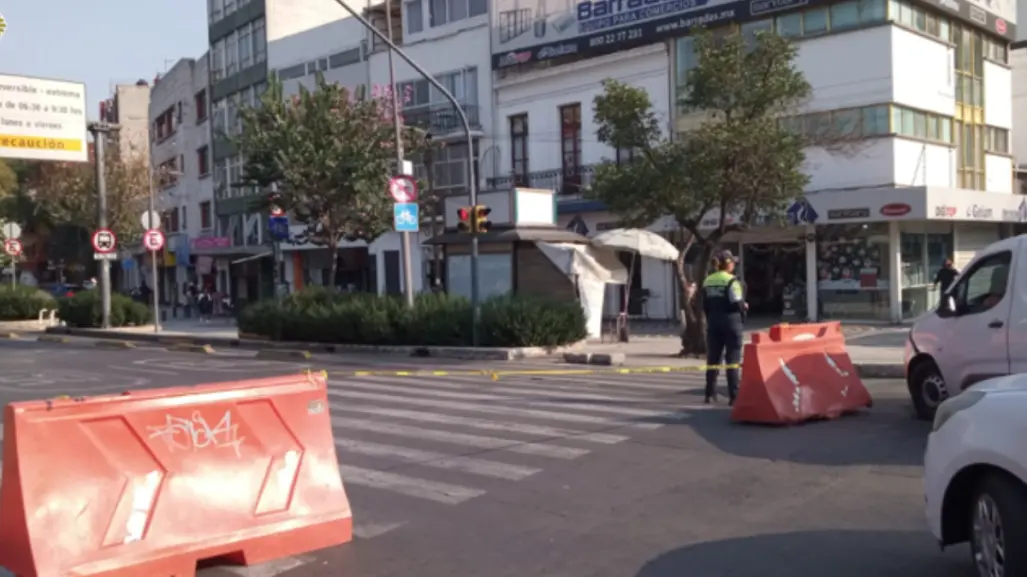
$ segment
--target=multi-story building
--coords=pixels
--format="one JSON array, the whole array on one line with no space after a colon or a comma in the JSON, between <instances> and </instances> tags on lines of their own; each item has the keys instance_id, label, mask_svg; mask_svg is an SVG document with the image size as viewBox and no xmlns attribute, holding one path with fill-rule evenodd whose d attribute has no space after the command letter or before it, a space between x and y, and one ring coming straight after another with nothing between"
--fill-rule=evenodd
<instances>
[{"instance_id":1,"label":"multi-story building","mask_svg":"<svg viewBox=\"0 0 1027 577\"><path fill-rule=\"evenodd\" d=\"M99 113L100 120L119 125L120 129L110 135L109 141L117 146L118 152L126 158L133 155L143 155L144 160L149 158L149 104L151 88L146 80L140 80L133 84L119 84L114 87L111 97L100 102Z\"/></svg>"},{"instance_id":2,"label":"multi-story building","mask_svg":"<svg viewBox=\"0 0 1027 577\"><path fill-rule=\"evenodd\" d=\"M369 64L371 85L394 86L402 103L404 123L426 130L442 146L415 165L415 173L426 185L421 198L467 195L472 171L477 185L499 153L489 135L493 132L492 80L488 54L480 48L489 44L488 2L484 0L396 0L389 15L383 2L366 9L373 24L385 33L391 16L394 42L414 61L442 84L458 103L468 121L473 145L469 147L465 130L453 105L416 70L398 57L393 58L394 73L390 79L389 52L384 43L371 35ZM400 253L396 235L390 235L384 242L379 271L382 289L386 292L402 291ZM415 274L415 290L419 290L434 275L430 248L421 252L412 250ZM453 247L447 260L455 278L466 279L467 257L455 255L457 248ZM468 294L469 285L459 287L448 281L441 260L437 277L453 292ZM442 201L427 210L438 218L421 228L441 227ZM426 239L433 231L424 229L418 240Z\"/></svg>"},{"instance_id":3,"label":"multi-story building","mask_svg":"<svg viewBox=\"0 0 1027 577\"><path fill-rule=\"evenodd\" d=\"M946 257L963 266L976 250L1027 221L1027 201L1014 193L1010 135L1013 119L1008 47L1015 35L1015 4L974 0L814 0L798 3L757 2L655 3L584 2L560 7L533 2L501 0L492 13L492 62L496 77L496 140L506 146L494 187L522 184L556 189L561 193L560 224L587 234L616 226L616 218L597 203L580 198L595 162L623 160L631 155L597 143L591 108L603 78L613 77L646 89L670 134L689 129L706 117L700 113L685 114L675 104L695 59L689 28L702 24L716 33L753 34L761 29L790 37L798 46L797 65L814 89L802 113L805 126L844 126L854 137L853 151L807 148L807 193L792 206L793 227L763 226L726 238L724 245L739 254L753 310L778 315L795 307L801 316L898 321L916 316L938 299L932 277ZM631 302L622 303L623 292L608 291L608 313L627 305L629 314L671 319L680 307L680 295L671 264L642 260L632 280ZM678 241L684 234L666 217L651 226Z\"/></svg>"},{"instance_id":4,"label":"multi-story building","mask_svg":"<svg viewBox=\"0 0 1027 577\"><path fill-rule=\"evenodd\" d=\"M162 300L168 304L183 302L183 288L190 283L218 286L217 271L211 256L193 256L193 245L203 245L207 238L214 236L213 186L209 122L208 73L208 58L206 54L198 59L187 58L179 60L164 75L157 78L151 90L149 110L151 159L155 185L155 207L161 218L161 224L166 236L166 248L158 254L160 275L157 284ZM149 267L143 267L145 275L149 276Z\"/></svg>"}]
</instances>

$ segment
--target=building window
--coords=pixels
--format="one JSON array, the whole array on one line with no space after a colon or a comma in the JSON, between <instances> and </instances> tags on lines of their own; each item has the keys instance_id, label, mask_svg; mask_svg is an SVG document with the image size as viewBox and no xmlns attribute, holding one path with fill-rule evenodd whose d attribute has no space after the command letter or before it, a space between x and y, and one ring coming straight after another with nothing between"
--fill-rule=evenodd
<instances>
[{"instance_id":1,"label":"building window","mask_svg":"<svg viewBox=\"0 0 1027 577\"><path fill-rule=\"evenodd\" d=\"M223 39L215 42L211 52L211 61L210 65L212 78L216 82L224 78L225 74L225 42Z\"/></svg>"},{"instance_id":2,"label":"building window","mask_svg":"<svg viewBox=\"0 0 1027 577\"><path fill-rule=\"evenodd\" d=\"M306 64L298 64L278 70L278 79L283 82L285 81L303 77L306 73Z\"/></svg>"},{"instance_id":3,"label":"building window","mask_svg":"<svg viewBox=\"0 0 1027 577\"><path fill-rule=\"evenodd\" d=\"M435 27L444 25L487 13L488 4L487 0L430 0L429 9L430 26Z\"/></svg>"},{"instance_id":4,"label":"building window","mask_svg":"<svg viewBox=\"0 0 1027 577\"><path fill-rule=\"evenodd\" d=\"M227 160L220 160L215 163L213 175L214 179L214 189L215 193L219 199L227 198L228 174L228 167Z\"/></svg>"},{"instance_id":5,"label":"building window","mask_svg":"<svg viewBox=\"0 0 1027 577\"><path fill-rule=\"evenodd\" d=\"M204 201L199 203L200 229L206 231L212 229L212 203L209 201Z\"/></svg>"},{"instance_id":6,"label":"building window","mask_svg":"<svg viewBox=\"0 0 1027 577\"><path fill-rule=\"evenodd\" d=\"M224 14L224 0L209 0L209 6L210 22L213 23L221 20Z\"/></svg>"},{"instance_id":7,"label":"building window","mask_svg":"<svg viewBox=\"0 0 1027 577\"><path fill-rule=\"evenodd\" d=\"M978 31L962 25L953 25L951 31L953 44L956 91L956 109L954 129L958 149L957 160L958 186L965 189L978 190L986 190L985 159L985 143L983 77L984 55L983 35Z\"/></svg>"},{"instance_id":8,"label":"building window","mask_svg":"<svg viewBox=\"0 0 1027 577\"><path fill-rule=\"evenodd\" d=\"M252 25L248 24L239 29L238 47L239 53L239 69L242 70L253 64Z\"/></svg>"},{"instance_id":9,"label":"building window","mask_svg":"<svg viewBox=\"0 0 1027 577\"><path fill-rule=\"evenodd\" d=\"M226 134L230 135L236 135L240 130L238 114L240 106L241 97L241 93L238 92L231 95L227 98L228 101L226 115Z\"/></svg>"},{"instance_id":10,"label":"building window","mask_svg":"<svg viewBox=\"0 0 1027 577\"><path fill-rule=\"evenodd\" d=\"M180 230L186 231L188 230L187 207L183 206L179 208L180 216Z\"/></svg>"},{"instance_id":11,"label":"building window","mask_svg":"<svg viewBox=\"0 0 1027 577\"><path fill-rule=\"evenodd\" d=\"M362 58L361 48L357 47L330 55L328 59L328 64L330 69L335 69L361 62Z\"/></svg>"},{"instance_id":12,"label":"building window","mask_svg":"<svg viewBox=\"0 0 1027 577\"><path fill-rule=\"evenodd\" d=\"M528 186L529 182L528 133L529 127L527 113L509 117L511 140L511 166L515 186Z\"/></svg>"},{"instance_id":13,"label":"building window","mask_svg":"<svg viewBox=\"0 0 1027 577\"><path fill-rule=\"evenodd\" d=\"M985 37L984 40L984 58L990 60L1004 64L1008 62L1008 44L1003 41Z\"/></svg>"},{"instance_id":14,"label":"building window","mask_svg":"<svg viewBox=\"0 0 1027 577\"><path fill-rule=\"evenodd\" d=\"M196 119L197 125L207 119L207 103L206 90L204 89L196 93L194 97L194 104L196 112Z\"/></svg>"},{"instance_id":15,"label":"building window","mask_svg":"<svg viewBox=\"0 0 1027 577\"><path fill-rule=\"evenodd\" d=\"M864 107L845 109L801 115L782 119L782 123L790 130L803 135L814 144L818 141L848 141L863 138L888 135L892 134L951 146L953 143L952 118L945 116L895 105L876 105Z\"/></svg>"},{"instance_id":16,"label":"building window","mask_svg":"<svg viewBox=\"0 0 1027 577\"><path fill-rule=\"evenodd\" d=\"M404 5L404 9L406 17L406 27L405 32L414 33L422 32L424 27L423 22L423 9L422 0L407 1Z\"/></svg>"},{"instance_id":17,"label":"building window","mask_svg":"<svg viewBox=\"0 0 1027 577\"><path fill-rule=\"evenodd\" d=\"M230 76L236 73L238 69L238 41L239 39L238 32L233 31L226 39L225 44L225 75Z\"/></svg>"},{"instance_id":18,"label":"building window","mask_svg":"<svg viewBox=\"0 0 1027 577\"><path fill-rule=\"evenodd\" d=\"M889 0L889 19L893 22L902 26L937 38L947 43L950 41L951 27L951 21L946 17L927 11L919 6L915 6L906 0Z\"/></svg>"},{"instance_id":19,"label":"building window","mask_svg":"<svg viewBox=\"0 0 1027 577\"><path fill-rule=\"evenodd\" d=\"M952 119L949 117L901 106L891 105L891 133L902 136L949 145L953 144L952 127Z\"/></svg>"},{"instance_id":20,"label":"building window","mask_svg":"<svg viewBox=\"0 0 1027 577\"><path fill-rule=\"evenodd\" d=\"M636 156L636 150L633 148L615 148L615 163L619 165L633 162Z\"/></svg>"},{"instance_id":21,"label":"building window","mask_svg":"<svg viewBox=\"0 0 1027 577\"><path fill-rule=\"evenodd\" d=\"M1002 154L1009 154L1010 150L1009 141L1009 130L995 127L985 127L985 138L984 147L986 152Z\"/></svg>"},{"instance_id":22,"label":"building window","mask_svg":"<svg viewBox=\"0 0 1027 577\"><path fill-rule=\"evenodd\" d=\"M532 12L530 8L522 8L513 10L506 10L499 13L499 25L500 43L505 43L520 36L532 28L533 23Z\"/></svg>"},{"instance_id":23,"label":"building window","mask_svg":"<svg viewBox=\"0 0 1027 577\"><path fill-rule=\"evenodd\" d=\"M559 107L559 115L561 135L561 159L563 174L561 193L566 194L576 194L581 192L581 151L582 139L581 106L579 102L574 104L566 105Z\"/></svg>"},{"instance_id":24,"label":"building window","mask_svg":"<svg viewBox=\"0 0 1027 577\"><path fill-rule=\"evenodd\" d=\"M208 175L210 170L209 159L209 147L205 145L199 148L196 153L197 155L197 161L198 173L201 177Z\"/></svg>"},{"instance_id":25,"label":"building window","mask_svg":"<svg viewBox=\"0 0 1027 577\"><path fill-rule=\"evenodd\" d=\"M237 4L236 0L224 0L224 15L227 16L234 12L237 8Z\"/></svg>"},{"instance_id":26,"label":"building window","mask_svg":"<svg viewBox=\"0 0 1027 577\"><path fill-rule=\"evenodd\" d=\"M449 106L449 101L425 79L397 83L398 96L402 99L403 107L408 109L436 105ZM475 67L465 70L445 74L437 75L436 79L462 104L477 105L477 72Z\"/></svg>"},{"instance_id":27,"label":"building window","mask_svg":"<svg viewBox=\"0 0 1027 577\"><path fill-rule=\"evenodd\" d=\"M266 46L265 23L264 17L253 22L252 27L253 49L253 57L256 64L264 61L266 57Z\"/></svg>"},{"instance_id":28,"label":"building window","mask_svg":"<svg viewBox=\"0 0 1027 577\"><path fill-rule=\"evenodd\" d=\"M227 113L227 99L221 99L213 103L212 110L212 127L215 135L224 134L227 126L227 121L226 117Z\"/></svg>"}]
</instances>

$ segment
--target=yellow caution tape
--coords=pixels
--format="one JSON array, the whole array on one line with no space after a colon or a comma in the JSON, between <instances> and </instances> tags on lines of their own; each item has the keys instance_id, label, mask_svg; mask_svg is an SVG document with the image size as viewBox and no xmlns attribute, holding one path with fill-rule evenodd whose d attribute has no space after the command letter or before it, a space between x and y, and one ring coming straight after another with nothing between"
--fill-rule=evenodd
<instances>
[{"instance_id":1,"label":"yellow caution tape","mask_svg":"<svg viewBox=\"0 0 1027 577\"><path fill-rule=\"evenodd\" d=\"M740 368L740 364L723 364L719 365L663 366L614 367L581 369L521 369L492 371L488 370L415 370L397 371L393 370L341 371L332 371L330 375L352 377L433 377L456 376L488 376L491 380L496 381L502 377L517 376L577 376L603 374L643 374L683 372L730 369Z\"/></svg>"}]
</instances>

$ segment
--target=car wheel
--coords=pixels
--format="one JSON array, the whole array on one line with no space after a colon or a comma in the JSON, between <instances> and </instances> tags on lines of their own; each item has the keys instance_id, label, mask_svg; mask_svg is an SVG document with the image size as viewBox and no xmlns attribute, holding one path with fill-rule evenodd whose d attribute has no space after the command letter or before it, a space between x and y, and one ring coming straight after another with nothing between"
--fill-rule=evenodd
<instances>
[{"instance_id":1,"label":"car wheel","mask_svg":"<svg viewBox=\"0 0 1027 577\"><path fill-rule=\"evenodd\" d=\"M969 513L971 556L980 577L1027 577L1027 550L1022 546L1027 536L1027 488L1006 475L989 475L983 479L975 493Z\"/></svg>"},{"instance_id":2,"label":"car wheel","mask_svg":"<svg viewBox=\"0 0 1027 577\"><path fill-rule=\"evenodd\" d=\"M917 417L923 420L932 420L938 407L949 395L944 379L936 365L929 361L921 364L914 370L911 376L909 386L911 398Z\"/></svg>"}]
</instances>

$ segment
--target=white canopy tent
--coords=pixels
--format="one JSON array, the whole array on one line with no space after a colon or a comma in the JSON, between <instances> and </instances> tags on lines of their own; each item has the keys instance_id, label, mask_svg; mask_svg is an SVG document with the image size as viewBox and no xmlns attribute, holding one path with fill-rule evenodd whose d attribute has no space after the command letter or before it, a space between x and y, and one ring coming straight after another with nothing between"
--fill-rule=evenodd
<instances>
[{"instance_id":1,"label":"white canopy tent","mask_svg":"<svg viewBox=\"0 0 1027 577\"><path fill-rule=\"evenodd\" d=\"M556 267L575 283L580 300L586 316L589 338L601 338L603 302L606 284L626 284L630 278L627 270L619 260L614 250L582 244L562 243L553 243L536 241L536 246Z\"/></svg>"}]
</instances>

